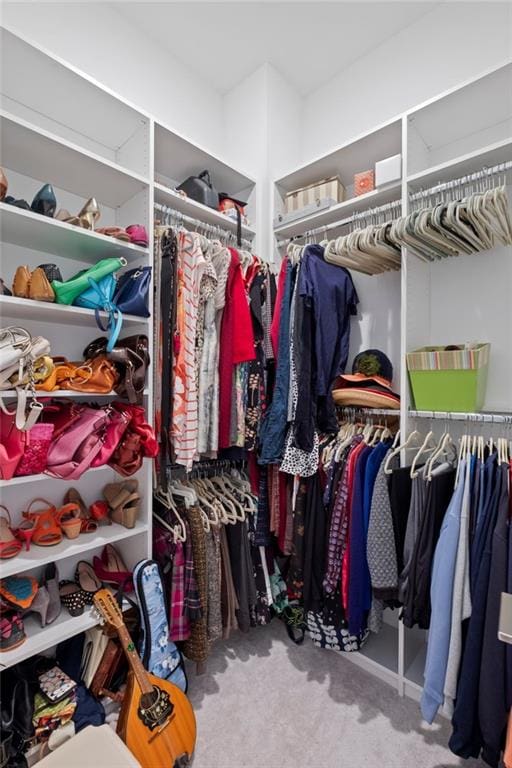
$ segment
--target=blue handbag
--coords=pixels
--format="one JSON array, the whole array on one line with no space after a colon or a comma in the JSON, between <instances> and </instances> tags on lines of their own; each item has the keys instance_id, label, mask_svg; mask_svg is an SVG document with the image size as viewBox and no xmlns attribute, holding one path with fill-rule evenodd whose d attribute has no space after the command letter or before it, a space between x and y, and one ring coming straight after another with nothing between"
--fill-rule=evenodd
<instances>
[{"instance_id":1,"label":"blue handbag","mask_svg":"<svg viewBox=\"0 0 512 768\"><path fill-rule=\"evenodd\" d=\"M187 679L181 654L174 642L169 639L169 627L163 585L158 564L155 560L144 559L135 566L133 573L133 580L135 592L141 613L141 623L142 637L139 650L143 664L146 670L156 676L169 681L178 686L185 693L187 689Z\"/></svg>"},{"instance_id":2,"label":"blue handbag","mask_svg":"<svg viewBox=\"0 0 512 768\"><path fill-rule=\"evenodd\" d=\"M151 282L151 274L152 268L148 266L135 268L127 271L119 278L113 300L118 309L126 314L130 314L143 317L149 317L149 293Z\"/></svg>"},{"instance_id":3,"label":"blue handbag","mask_svg":"<svg viewBox=\"0 0 512 768\"><path fill-rule=\"evenodd\" d=\"M102 331L110 333L107 345L107 352L111 352L121 332L122 320L122 313L113 300L117 282L115 277L112 273L96 281L92 277L88 277L89 287L73 301L74 305L94 310L97 324ZM104 311L108 313L108 318L106 327L103 326L100 315L100 311Z\"/></svg>"}]
</instances>

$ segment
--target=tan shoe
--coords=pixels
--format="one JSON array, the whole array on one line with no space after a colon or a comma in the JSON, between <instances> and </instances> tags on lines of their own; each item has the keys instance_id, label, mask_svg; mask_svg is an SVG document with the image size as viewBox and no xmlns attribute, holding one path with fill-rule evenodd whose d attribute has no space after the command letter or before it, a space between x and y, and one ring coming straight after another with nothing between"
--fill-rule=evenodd
<instances>
[{"instance_id":1,"label":"tan shoe","mask_svg":"<svg viewBox=\"0 0 512 768\"><path fill-rule=\"evenodd\" d=\"M16 269L12 287L12 291L14 296L22 298L29 298L31 275L28 266L22 265Z\"/></svg>"},{"instance_id":2,"label":"tan shoe","mask_svg":"<svg viewBox=\"0 0 512 768\"><path fill-rule=\"evenodd\" d=\"M4 199L6 195L8 188L8 183L7 178L2 168L0 166L0 201Z\"/></svg>"},{"instance_id":3,"label":"tan shoe","mask_svg":"<svg viewBox=\"0 0 512 768\"><path fill-rule=\"evenodd\" d=\"M29 287L29 298L40 301L53 302L55 301L55 294L43 268L37 267L32 274Z\"/></svg>"}]
</instances>

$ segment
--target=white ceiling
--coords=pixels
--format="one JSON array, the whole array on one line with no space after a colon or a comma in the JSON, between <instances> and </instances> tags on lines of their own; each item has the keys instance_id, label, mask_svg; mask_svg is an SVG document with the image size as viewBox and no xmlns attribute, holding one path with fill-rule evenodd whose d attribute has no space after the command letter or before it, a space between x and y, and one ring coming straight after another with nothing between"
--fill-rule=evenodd
<instances>
[{"instance_id":1,"label":"white ceiling","mask_svg":"<svg viewBox=\"0 0 512 768\"><path fill-rule=\"evenodd\" d=\"M438 3L418 2L246 2L193 2L111 2L111 6L219 91L224 94L266 62L272 64L302 96L318 88L357 59L431 10Z\"/></svg>"}]
</instances>

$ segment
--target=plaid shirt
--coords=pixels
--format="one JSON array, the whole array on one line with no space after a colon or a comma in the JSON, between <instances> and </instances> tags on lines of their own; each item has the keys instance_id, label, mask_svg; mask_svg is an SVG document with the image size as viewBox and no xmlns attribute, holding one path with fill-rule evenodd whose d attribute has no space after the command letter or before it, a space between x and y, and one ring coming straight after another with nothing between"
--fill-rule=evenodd
<instances>
[{"instance_id":1,"label":"plaid shirt","mask_svg":"<svg viewBox=\"0 0 512 768\"><path fill-rule=\"evenodd\" d=\"M352 441L349 453L346 459L340 482L337 489L332 514L328 540L327 566L324 578L323 586L326 594L332 594L336 589L340 580L342 562L347 542L347 535L349 523L349 498L353 483L355 462L359 452L363 449L362 436L356 436Z\"/></svg>"}]
</instances>

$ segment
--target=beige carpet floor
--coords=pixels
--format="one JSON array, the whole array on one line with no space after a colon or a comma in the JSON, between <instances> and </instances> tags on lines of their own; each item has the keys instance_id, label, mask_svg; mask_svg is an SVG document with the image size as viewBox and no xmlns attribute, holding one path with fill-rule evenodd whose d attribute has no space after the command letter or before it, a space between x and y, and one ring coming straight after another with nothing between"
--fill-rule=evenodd
<instances>
[{"instance_id":1,"label":"beige carpet floor","mask_svg":"<svg viewBox=\"0 0 512 768\"><path fill-rule=\"evenodd\" d=\"M248 635L235 634L229 641L215 643L205 674L199 676L189 667L189 694L197 717L198 739L193 768L450 768L454 766L485 766L481 761L459 759L446 747L451 730L445 718L431 727L422 722L418 704L408 698L400 698L392 687L353 665L340 654L318 649L308 639L300 648L290 642L280 621L273 621L269 627L254 628Z\"/></svg>"}]
</instances>

